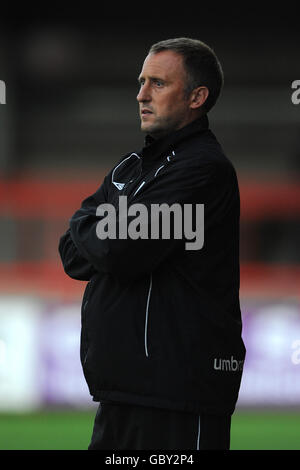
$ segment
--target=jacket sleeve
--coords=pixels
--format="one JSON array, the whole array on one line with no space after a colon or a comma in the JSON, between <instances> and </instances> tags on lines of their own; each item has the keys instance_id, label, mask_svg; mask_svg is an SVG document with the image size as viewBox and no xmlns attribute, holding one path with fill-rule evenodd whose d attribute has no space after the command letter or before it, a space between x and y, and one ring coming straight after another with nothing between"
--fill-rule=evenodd
<instances>
[{"instance_id":1,"label":"jacket sleeve","mask_svg":"<svg viewBox=\"0 0 300 470\"><path fill-rule=\"evenodd\" d=\"M69 227L66 232L61 237L59 241L58 251L60 255L64 270L68 276L76 280L89 281L93 275L98 271L88 257L82 254L82 250L79 250L74 242L71 232ZM96 193L98 202L104 203L106 200L106 195L104 181Z\"/></svg>"},{"instance_id":2,"label":"jacket sleeve","mask_svg":"<svg viewBox=\"0 0 300 470\"><path fill-rule=\"evenodd\" d=\"M70 230L69 228L64 235L60 238L59 245L59 252L62 262L64 270L68 276L76 280L89 281L93 275L96 271L92 264L88 261L80 254L75 245L71 237Z\"/></svg>"},{"instance_id":3,"label":"jacket sleeve","mask_svg":"<svg viewBox=\"0 0 300 470\"><path fill-rule=\"evenodd\" d=\"M133 239L129 236L123 239L108 237L104 239L100 239L97 234L97 225L104 216L97 215L97 210L101 197L97 193L84 200L81 207L73 216L70 221L70 233L80 254L94 266L98 271L102 271L121 278L137 278L144 274L150 273L158 267L160 263L177 251L185 249L185 240L170 236L170 239L154 239L150 237ZM157 227L162 221L160 213L160 220L154 220L151 216L151 205L165 203L169 206L176 203L181 205L197 203L204 204L212 185L214 169L212 164L195 165L195 167L175 165L171 169L171 165L165 173L161 172L160 177L152 180L144 185L143 189L134 196L128 196L128 208L135 204L142 204L147 210L148 216L147 221L143 220L144 225L143 229L149 234L154 223ZM117 235L121 222L121 214L116 213L116 231ZM127 228L135 217L127 217Z\"/></svg>"}]
</instances>

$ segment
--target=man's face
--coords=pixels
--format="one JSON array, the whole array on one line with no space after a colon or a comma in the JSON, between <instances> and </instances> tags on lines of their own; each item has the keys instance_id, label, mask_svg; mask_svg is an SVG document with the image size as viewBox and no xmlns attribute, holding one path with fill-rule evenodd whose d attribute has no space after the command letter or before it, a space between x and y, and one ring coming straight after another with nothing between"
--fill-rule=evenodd
<instances>
[{"instance_id":1,"label":"man's face","mask_svg":"<svg viewBox=\"0 0 300 470\"><path fill-rule=\"evenodd\" d=\"M137 96L141 122L141 130L156 138L163 136L186 125L193 120L188 98L185 95L184 89L186 82L186 73L184 68L182 55L168 50L157 53L148 55L145 59L141 73L139 77L140 90Z\"/></svg>"}]
</instances>

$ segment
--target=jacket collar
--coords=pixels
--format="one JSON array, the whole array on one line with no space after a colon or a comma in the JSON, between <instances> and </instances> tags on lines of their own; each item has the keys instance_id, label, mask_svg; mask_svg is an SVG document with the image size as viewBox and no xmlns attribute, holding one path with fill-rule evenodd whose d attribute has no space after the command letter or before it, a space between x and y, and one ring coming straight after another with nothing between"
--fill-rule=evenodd
<instances>
[{"instance_id":1,"label":"jacket collar","mask_svg":"<svg viewBox=\"0 0 300 470\"><path fill-rule=\"evenodd\" d=\"M142 158L142 167L143 171L150 169L155 162L168 153L176 146L182 141L190 137L195 134L208 129L209 123L207 115L205 115L200 118L192 122L186 126L160 139L155 139L148 135L145 138L145 145L139 153Z\"/></svg>"}]
</instances>

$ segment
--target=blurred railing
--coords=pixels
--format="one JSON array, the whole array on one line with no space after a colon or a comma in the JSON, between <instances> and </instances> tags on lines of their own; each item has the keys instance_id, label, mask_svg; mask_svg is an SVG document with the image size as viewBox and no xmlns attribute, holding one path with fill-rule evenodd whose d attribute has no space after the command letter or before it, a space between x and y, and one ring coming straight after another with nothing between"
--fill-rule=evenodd
<instances>
[{"instance_id":1,"label":"blurred railing","mask_svg":"<svg viewBox=\"0 0 300 470\"><path fill-rule=\"evenodd\" d=\"M97 176L84 179L67 179L27 177L6 179L0 182L0 216L4 246L0 254L0 288L2 292L32 292L49 296L76 297L82 295L83 283L71 280L64 274L59 258L57 248L59 238L67 228L69 218L80 205L83 199L94 192L102 182L105 170ZM252 181L241 179L240 184L241 210L241 295L251 294L288 295L300 296L300 262L296 254L285 260L269 262L263 254L257 253L260 240L266 233L261 236L257 230L258 225L267 220L275 221L281 226L294 221L298 230L300 218L300 186L296 183L277 181ZM267 244L276 235L271 226L271 234L269 228ZM11 229L12 237L7 229L9 225L14 227ZM12 244L11 253L6 247ZM297 250L298 243L293 249Z\"/></svg>"}]
</instances>

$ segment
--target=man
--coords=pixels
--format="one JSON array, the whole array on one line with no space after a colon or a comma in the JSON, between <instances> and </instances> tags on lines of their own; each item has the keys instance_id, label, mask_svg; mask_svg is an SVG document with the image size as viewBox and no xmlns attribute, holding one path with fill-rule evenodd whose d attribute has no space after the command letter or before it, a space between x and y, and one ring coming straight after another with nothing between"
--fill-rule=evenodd
<instances>
[{"instance_id":1,"label":"man","mask_svg":"<svg viewBox=\"0 0 300 470\"><path fill-rule=\"evenodd\" d=\"M235 409L242 373L245 351L241 335L241 317L239 299L239 193L235 170L208 126L207 114L217 101L223 84L223 72L215 53L203 42L187 38L177 38L159 42L151 47L140 73L138 99L142 131L146 133L145 146L139 151L126 154L111 171L95 194L85 199L70 221L70 227L60 241L59 249L66 274L76 279L89 281L85 291L82 306L81 359L84 373L93 399L100 402L89 449L229 449L231 416ZM201 215L204 207L204 225Z\"/></svg>"}]
</instances>

